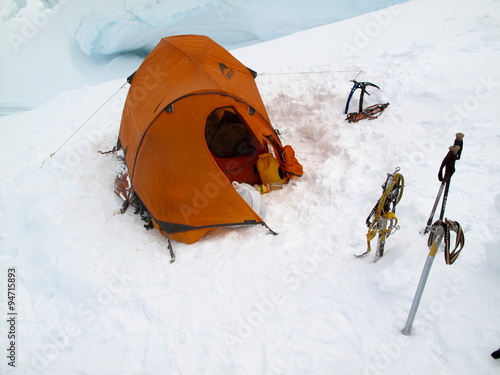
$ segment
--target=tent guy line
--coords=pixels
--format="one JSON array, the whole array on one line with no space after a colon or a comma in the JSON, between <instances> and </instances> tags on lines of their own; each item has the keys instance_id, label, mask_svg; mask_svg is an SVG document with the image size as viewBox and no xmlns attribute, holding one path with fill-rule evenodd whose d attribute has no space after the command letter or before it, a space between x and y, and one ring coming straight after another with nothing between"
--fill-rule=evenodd
<instances>
[{"instance_id":1,"label":"tent guy line","mask_svg":"<svg viewBox=\"0 0 500 375\"><path fill-rule=\"evenodd\" d=\"M128 83L129 82L125 82L122 86L111 95L93 114L89 117L62 143L55 151L51 153L49 157L41 164L40 169L42 169L46 162L48 160L51 158L71 139L93 118L103 107L125 87Z\"/></svg>"},{"instance_id":2,"label":"tent guy line","mask_svg":"<svg viewBox=\"0 0 500 375\"><path fill-rule=\"evenodd\" d=\"M341 73L357 73L357 75L352 79L356 79L362 72L362 70L342 70L336 71L333 70L329 71L310 71L288 72L267 72L257 73L258 76L262 76L267 75L265 76L274 75L296 75L315 74L320 74Z\"/></svg>"}]
</instances>

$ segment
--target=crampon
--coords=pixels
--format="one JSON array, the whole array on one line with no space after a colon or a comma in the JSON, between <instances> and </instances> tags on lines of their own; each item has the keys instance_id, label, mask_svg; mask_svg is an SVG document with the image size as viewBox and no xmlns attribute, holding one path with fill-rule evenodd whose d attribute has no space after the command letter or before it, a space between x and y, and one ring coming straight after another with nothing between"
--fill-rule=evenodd
<instances>
[{"instance_id":1,"label":"crampon","mask_svg":"<svg viewBox=\"0 0 500 375\"><path fill-rule=\"evenodd\" d=\"M355 112L347 114L346 120L350 123L357 122L364 119L368 119L372 120L378 118L383 112L387 107L389 103L383 104L378 104L365 108L362 112L358 113Z\"/></svg>"}]
</instances>

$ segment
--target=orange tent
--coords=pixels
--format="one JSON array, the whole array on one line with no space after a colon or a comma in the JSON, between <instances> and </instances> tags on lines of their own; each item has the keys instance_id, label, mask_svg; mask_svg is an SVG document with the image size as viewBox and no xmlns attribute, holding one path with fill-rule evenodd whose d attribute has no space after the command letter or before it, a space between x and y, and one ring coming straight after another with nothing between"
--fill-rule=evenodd
<instances>
[{"instance_id":1,"label":"orange tent","mask_svg":"<svg viewBox=\"0 0 500 375\"><path fill-rule=\"evenodd\" d=\"M270 121L254 80L256 75L222 47L206 36L184 35L164 38L149 54L138 69L129 79L130 87L125 104L119 133L118 146L123 151L133 194L150 216L153 226L169 238L186 243L196 242L213 228L223 226L255 224L267 225L241 197L232 185L233 181L261 184L262 180L255 166L261 154L273 152L279 163L279 175L286 183L292 174L302 175L302 168L295 158L290 146L283 147ZM221 132L218 127L223 117L227 132ZM219 147L216 153L209 145L208 138Z\"/></svg>"}]
</instances>

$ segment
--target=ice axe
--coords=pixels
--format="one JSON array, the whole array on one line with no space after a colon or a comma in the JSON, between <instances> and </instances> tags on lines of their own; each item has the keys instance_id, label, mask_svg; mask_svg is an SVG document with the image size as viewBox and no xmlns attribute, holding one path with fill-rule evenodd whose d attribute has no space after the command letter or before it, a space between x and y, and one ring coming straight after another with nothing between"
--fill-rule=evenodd
<instances>
[{"instance_id":1,"label":"ice axe","mask_svg":"<svg viewBox=\"0 0 500 375\"><path fill-rule=\"evenodd\" d=\"M351 80L354 84L348 97L346 105L344 114L348 114L349 104L352 97L354 93L358 88L362 90L361 91L359 103L359 113L363 112L363 101L365 93L368 95L371 95L366 91L366 87L371 86L380 89L378 86L370 82L359 82L355 80Z\"/></svg>"}]
</instances>

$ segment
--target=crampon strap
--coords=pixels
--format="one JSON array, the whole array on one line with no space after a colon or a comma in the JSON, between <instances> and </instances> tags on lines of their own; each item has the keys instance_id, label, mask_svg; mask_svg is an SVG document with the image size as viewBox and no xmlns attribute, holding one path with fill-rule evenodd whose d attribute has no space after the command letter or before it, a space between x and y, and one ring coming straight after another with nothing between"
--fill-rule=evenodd
<instances>
[{"instance_id":1,"label":"crampon strap","mask_svg":"<svg viewBox=\"0 0 500 375\"><path fill-rule=\"evenodd\" d=\"M444 243L445 247L444 251L445 255L445 260L446 264L450 265L454 263L458 257L465 244L465 239L463 231L459 223L456 221L445 219L444 222L440 220L436 221L431 227L431 229L428 241L428 247L431 247L433 243L436 239L436 231L432 229L435 228L442 227L444 234ZM450 240L451 236L451 232L455 232L455 245L452 251L451 249L451 242Z\"/></svg>"}]
</instances>

